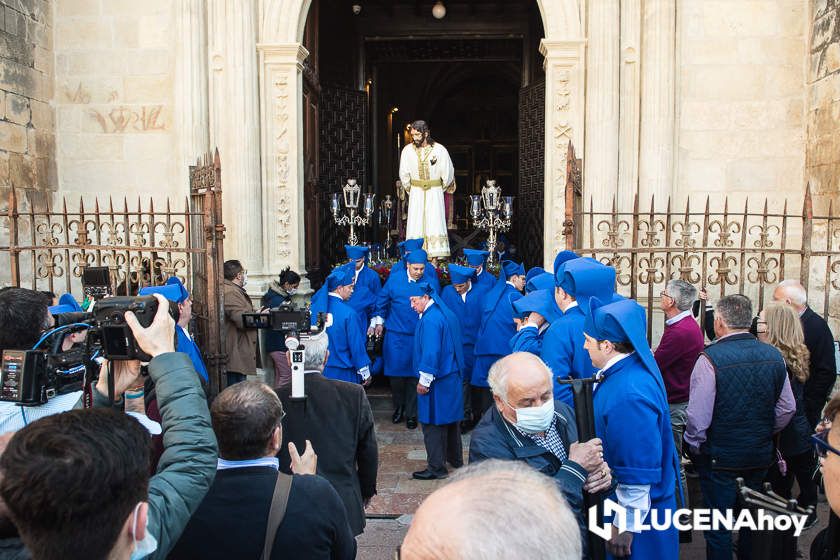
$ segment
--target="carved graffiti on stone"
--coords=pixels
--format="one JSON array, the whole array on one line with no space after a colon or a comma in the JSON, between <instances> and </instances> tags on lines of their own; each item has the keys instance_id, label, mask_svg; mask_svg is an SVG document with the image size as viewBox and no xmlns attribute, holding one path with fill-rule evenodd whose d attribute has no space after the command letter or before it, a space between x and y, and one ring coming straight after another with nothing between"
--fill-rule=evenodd
<instances>
[{"instance_id":1,"label":"carved graffiti on stone","mask_svg":"<svg viewBox=\"0 0 840 560\"><path fill-rule=\"evenodd\" d=\"M90 109L89 115L97 121L104 133L113 134L128 132L143 132L164 131L169 127L162 115L163 105L153 105L134 108L125 106L114 107L107 113L97 109Z\"/></svg>"},{"instance_id":2,"label":"carved graffiti on stone","mask_svg":"<svg viewBox=\"0 0 840 560\"><path fill-rule=\"evenodd\" d=\"M88 104L91 100L91 95L81 82L80 82L75 89L68 86L64 86L64 93L68 102L76 104Z\"/></svg>"}]
</instances>

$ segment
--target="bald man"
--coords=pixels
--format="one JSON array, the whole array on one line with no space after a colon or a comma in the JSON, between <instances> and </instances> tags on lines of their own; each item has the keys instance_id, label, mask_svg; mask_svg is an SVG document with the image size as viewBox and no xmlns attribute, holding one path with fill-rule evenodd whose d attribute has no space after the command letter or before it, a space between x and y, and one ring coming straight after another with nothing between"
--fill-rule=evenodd
<instances>
[{"instance_id":1,"label":"bald man","mask_svg":"<svg viewBox=\"0 0 840 560\"><path fill-rule=\"evenodd\" d=\"M794 280L783 280L773 292L773 301L789 304L799 313L804 333L805 343L810 353L809 376L804 388L805 406L805 413L811 428L815 428L821 418L823 409L829 397L836 378L836 367L834 351L834 339L827 322L810 308L807 303L807 292L799 282Z\"/></svg>"},{"instance_id":2,"label":"bald man","mask_svg":"<svg viewBox=\"0 0 840 560\"><path fill-rule=\"evenodd\" d=\"M471 463L489 459L520 461L553 478L565 496L581 524L583 520L582 508L583 492L597 493L610 487L612 479L609 467L604 461L601 441L597 438L579 444L574 412L567 404L553 398L553 384L551 372L540 358L528 352L517 352L500 359L491 367L488 377L495 405L487 411L473 432L468 456Z\"/></svg>"},{"instance_id":3,"label":"bald man","mask_svg":"<svg viewBox=\"0 0 840 560\"><path fill-rule=\"evenodd\" d=\"M551 558L557 560L579 560L581 556L580 534L575 528L575 519L562 494L551 479L518 462L492 460L469 466L457 473L450 483L431 494L418 509L399 552L402 560L502 560L510 558Z\"/></svg>"}]
</instances>

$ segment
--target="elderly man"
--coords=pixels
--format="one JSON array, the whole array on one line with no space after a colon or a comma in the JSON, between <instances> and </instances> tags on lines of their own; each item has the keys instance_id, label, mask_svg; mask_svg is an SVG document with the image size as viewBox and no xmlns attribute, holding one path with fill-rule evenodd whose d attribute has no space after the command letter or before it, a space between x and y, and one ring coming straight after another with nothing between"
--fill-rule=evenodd
<instances>
[{"instance_id":1,"label":"elderly man","mask_svg":"<svg viewBox=\"0 0 840 560\"><path fill-rule=\"evenodd\" d=\"M484 288L488 291L493 289L496 280L485 268L487 259L489 256L489 251L466 248L462 250L466 261L466 266L473 268L476 272L475 284Z\"/></svg>"},{"instance_id":2,"label":"elderly man","mask_svg":"<svg viewBox=\"0 0 840 560\"><path fill-rule=\"evenodd\" d=\"M759 489L775 456L773 436L784 428L794 415L796 406L783 358L775 347L758 341L749 331L753 317L751 301L745 296L737 294L723 297L715 306L714 327L717 341L702 353L692 371L685 437L700 479L701 490L707 506L721 511L738 507L736 478L741 477L748 486ZM732 540L730 532L724 530L706 531L707 558L732 558ZM739 541L739 556L750 551L749 533L743 529Z\"/></svg>"},{"instance_id":3,"label":"elderly man","mask_svg":"<svg viewBox=\"0 0 840 560\"><path fill-rule=\"evenodd\" d=\"M364 389L358 385L326 378L322 373L328 358L328 332L310 337L305 343L304 361L306 402L302 403L292 399L290 383L276 390L287 413L284 423L283 437L284 443L280 449L281 470L287 473L291 458L288 450L290 442L302 448L308 439L318 452L318 474L330 481L342 499L353 535L361 534L365 526L364 508L375 494L378 468L378 449L374 429L373 415Z\"/></svg>"},{"instance_id":4,"label":"elderly man","mask_svg":"<svg viewBox=\"0 0 840 560\"><path fill-rule=\"evenodd\" d=\"M566 404L553 398L553 384L551 372L538 356L525 352L517 352L504 357L492 366L488 377L495 405L489 409L475 429L470 442L469 458L471 463L488 459L500 459L521 461L554 479L581 523L583 519L582 510L583 490L595 493L610 487L611 477L609 467L603 460L601 441L597 438L583 443L578 442L574 411Z\"/></svg>"},{"instance_id":5,"label":"elderly man","mask_svg":"<svg viewBox=\"0 0 840 560\"><path fill-rule=\"evenodd\" d=\"M806 416L811 427L815 427L821 416L823 408L830 395L836 379L836 366L834 352L834 339L827 322L810 308L807 303L807 292L801 284L794 280L785 280L778 285L773 294L773 300L789 304L799 313L805 337L805 342L810 354L809 376L804 389Z\"/></svg>"},{"instance_id":6,"label":"elderly man","mask_svg":"<svg viewBox=\"0 0 840 560\"><path fill-rule=\"evenodd\" d=\"M646 339L646 319L644 309L633 300L623 299L603 305L597 298L592 298L584 323L585 346L592 363L597 369L594 408L596 434L603 440L606 459L613 467L617 483L615 499L627 511L627 526L623 528L620 517L613 520L612 533L606 549L612 556L648 559L676 560L680 551L676 527L643 531L638 522L650 524L651 519L662 519L677 507L676 492L679 467L671 433L667 400L660 373Z\"/></svg>"},{"instance_id":7,"label":"elderly man","mask_svg":"<svg viewBox=\"0 0 840 560\"><path fill-rule=\"evenodd\" d=\"M665 316L665 326L663 335L654 355L665 385L669 405L672 431L678 455L682 457L682 443L686 420L686 410L688 403L690 378L693 367L704 347L703 333L692 315L692 307L697 295L696 288L683 280L673 279L666 284L665 290L661 293L660 306ZM686 489L684 471L681 467L681 483Z\"/></svg>"},{"instance_id":8,"label":"elderly man","mask_svg":"<svg viewBox=\"0 0 840 560\"><path fill-rule=\"evenodd\" d=\"M425 500L417 511L400 550L402 560L428 560L442 558L450 560L506 560L512 558L550 558L554 560L578 560L582 557L580 535L574 528L575 519L557 486L547 477L519 463L506 461L486 461L476 465L471 465L458 473L449 484L436 491Z\"/></svg>"}]
</instances>

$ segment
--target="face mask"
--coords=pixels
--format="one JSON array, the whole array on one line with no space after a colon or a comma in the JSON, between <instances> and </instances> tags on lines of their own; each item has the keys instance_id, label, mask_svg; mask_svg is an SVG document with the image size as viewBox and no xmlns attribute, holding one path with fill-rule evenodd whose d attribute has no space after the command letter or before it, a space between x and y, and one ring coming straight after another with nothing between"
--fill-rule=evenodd
<instances>
[{"instance_id":1,"label":"face mask","mask_svg":"<svg viewBox=\"0 0 840 560\"><path fill-rule=\"evenodd\" d=\"M297 293L297 289L295 288L291 288L287 290L287 294L291 296Z\"/></svg>"},{"instance_id":2,"label":"face mask","mask_svg":"<svg viewBox=\"0 0 840 560\"><path fill-rule=\"evenodd\" d=\"M158 546L158 542L148 529L148 513L145 534L145 536L141 541L137 541L136 537L137 531L137 520L140 504L139 502L134 510L132 526L135 528L133 537L134 543L134 548L131 555L131 560L139 560L148 556L155 552Z\"/></svg>"},{"instance_id":3,"label":"face mask","mask_svg":"<svg viewBox=\"0 0 840 560\"><path fill-rule=\"evenodd\" d=\"M514 408L517 418L516 427L526 433L532 434L547 431L550 427L554 417L554 401L550 399L538 407L518 408Z\"/></svg>"}]
</instances>

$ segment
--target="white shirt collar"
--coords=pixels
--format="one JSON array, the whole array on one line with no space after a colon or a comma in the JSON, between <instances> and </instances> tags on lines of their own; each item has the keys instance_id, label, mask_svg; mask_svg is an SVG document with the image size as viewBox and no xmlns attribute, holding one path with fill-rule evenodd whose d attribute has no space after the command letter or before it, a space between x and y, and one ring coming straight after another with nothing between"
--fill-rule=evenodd
<instances>
[{"instance_id":1,"label":"white shirt collar","mask_svg":"<svg viewBox=\"0 0 840 560\"><path fill-rule=\"evenodd\" d=\"M462 301L466 302L466 299L467 295L472 288L472 284L471 281L468 281L468 287L464 293L463 294L459 294L462 300Z\"/></svg>"},{"instance_id":2,"label":"white shirt collar","mask_svg":"<svg viewBox=\"0 0 840 560\"><path fill-rule=\"evenodd\" d=\"M619 353L608 360L604 367L596 373L596 379L608 370L617 363L631 355L636 352L629 353Z\"/></svg>"},{"instance_id":3,"label":"white shirt collar","mask_svg":"<svg viewBox=\"0 0 840 560\"><path fill-rule=\"evenodd\" d=\"M418 280L415 280L412 278L408 269L408 265L406 265L406 272L408 280L409 283L416 282L418 282Z\"/></svg>"},{"instance_id":4,"label":"white shirt collar","mask_svg":"<svg viewBox=\"0 0 840 560\"><path fill-rule=\"evenodd\" d=\"M692 313L691 309L688 309L671 318L666 320L665 324L670 326L674 324L691 315Z\"/></svg>"},{"instance_id":5,"label":"white shirt collar","mask_svg":"<svg viewBox=\"0 0 840 560\"><path fill-rule=\"evenodd\" d=\"M247 460L226 460L220 457L217 461L217 470L226 470L239 468L256 467L268 466L279 470L279 459L276 457L265 457Z\"/></svg>"},{"instance_id":6,"label":"white shirt collar","mask_svg":"<svg viewBox=\"0 0 840 560\"><path fill-rule=\"evenodd\" d=\"M360 268L355 270L354 279L354 285L358 279L359 273L360 275L361 270L363 270L365 265L364 265Z\"/></svg>"},{"instance_id":7,"label":"white shirt collar","mask_svg":"<svg viewBox=\"0 0 840 560\"><path fill-rule=\"evenodd\" d=\"M343 300L343 299L340 295L335 292L328 292L329 297L330 296L334 296L335 297Z\"/></svg>"},{"instance_id":8,"label":"white shirt collar","mask_svg":"<svg viewBox=\"0 0 840 560\"><path fill-rule=\"evenodd\" d=\"M507 284L515 288L517 287L511 282L509 281L506 281L506 285Z\"/></svg>"},{"instance_id":9,"label":"white shirt collar","mask_svg":"<svg viewBox=\"0 0 840 560\"><path fill-rule=\"evenodd\" d=\"M579 306L577 302L578 301L572 301L563 311L563 313L565 313L569 311L569 310Z\"/></svg>"},{"instance_id":10,"label":"white shirt collar","mask_svg":"<svg viewBox=\"0 0 840 560\"><path fill-rule=\"evenodd\" d=\"M421 313L419 317L422 318L423 314L435 303L433 299L432 300L431 297L424 308L423 313Z\"/></svg>"}]
</instances>

